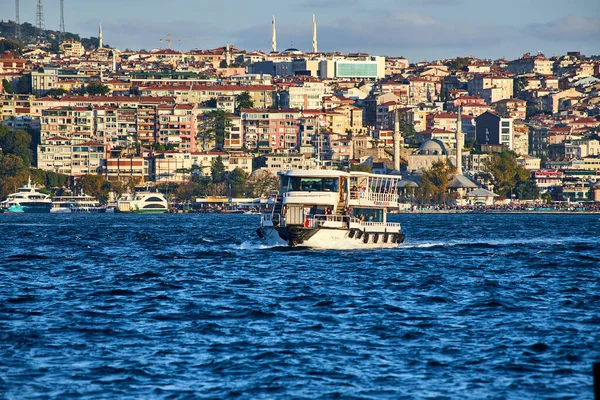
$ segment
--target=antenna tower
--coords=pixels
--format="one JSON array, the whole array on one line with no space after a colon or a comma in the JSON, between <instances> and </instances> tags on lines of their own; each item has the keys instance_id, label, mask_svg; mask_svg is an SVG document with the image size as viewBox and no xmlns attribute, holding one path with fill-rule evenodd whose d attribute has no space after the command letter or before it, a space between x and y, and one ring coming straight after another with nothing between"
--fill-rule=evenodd
<instances>
[{"instance_id":1,"label":"antenna tower","mask_svg":"<svg viewBox=\"0 0 600 400\"><path fill-rule=\"evenodd\" d=\"M43 0L37 0L36 24L36 27L41 30L45 29Z\"/></svg>"},{"instance_id":2,"label":"antenna tower","mask_svg":"<svg viewBox=\"0 0 600 400\"><path fill-rule=\"evenodd\" d=\"M60 21L59 28L60 36L60 40L61 42L64 38L65 31L64 14L64 0L60 0Z\"/></svg>"},{"instance_id":3,"label":"antenna tower","mask_svg":"<svg viewBox=\"0 0 600 400\"><path fill-rule=\"evenodd\" d=\"M17 41L21 42L21 29L20 25L19 6L19 0L15 0L15 26L16 30L15 34Z\"/></svg>"}]
</instances>

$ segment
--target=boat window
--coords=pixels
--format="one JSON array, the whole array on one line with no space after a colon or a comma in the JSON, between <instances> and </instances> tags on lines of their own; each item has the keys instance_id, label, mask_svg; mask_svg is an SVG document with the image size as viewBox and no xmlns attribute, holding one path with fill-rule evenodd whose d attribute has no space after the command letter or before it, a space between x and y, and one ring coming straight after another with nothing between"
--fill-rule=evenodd
<instances>
[{"instance_id":1,"label":"boat window","mask_svg":"<svg viewBox=\"0 0 600 400\"><path fill-rule=\"evenodd\" d=\"M353 216L362 220L366 222L383 222L383 211L384 210L380 209L353 208Z\"/></svg>"},{"instance_id":2,"label":"boat window","mask_svg":"<svg viewBox=\"0 0 600 400\"><path fill-rule=\"evenodd\" d=\"M152 197L145 200L148 202L162 202L164 201L160 198L156 197Z\"/></svg>"},{"instance_id":3,"label":"boat window","mask_svg":"<svg viewBox=\"0 0 600 400\"><path fill-rule=\"evenodd\" d=\"M305 191L309 192L316 191L320 191L337 192L339 188L339 181L337 177L331 178L327 178L299 177L290 177L289 183L288 188L287 186L288 191Z\"/></svg>"},{"instance_id":4,"label":"boat window","mask_svg":"<svg viewBox=\"0 0 600 400\"><path fill-rule=\"evenodd\" d=\"M145 206L144 205L143 209L165 209L164 205L158 204L149 204Z\"/></svg>"}]
</instances>

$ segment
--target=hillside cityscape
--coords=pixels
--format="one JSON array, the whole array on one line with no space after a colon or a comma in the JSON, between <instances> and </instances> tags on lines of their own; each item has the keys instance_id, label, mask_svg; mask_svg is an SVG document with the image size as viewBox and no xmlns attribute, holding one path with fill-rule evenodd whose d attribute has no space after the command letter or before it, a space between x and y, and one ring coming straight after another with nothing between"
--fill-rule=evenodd
<instances>
[{"instance_id":1,"label":"hillside cityscape","mask_svg":"<svg viewBox=\"0 0 600 400\"><path fill-rule=\"evenodd\" d=\"M262 197L278 186L277 173L292 169L325 169L366 171L382 174L400 174L403 178L399 195L409 207L463 207L574 202L590 205L600 200L600 57L573 52L547 58L542 52L525 54L517 59L482 59L466 56L425 62L394 56L319 51L316 20L313 16L312 49L282 48L277 42L277 25L273 16L270 51L246 50L229 43L217 48L177 51L174 45L189 39L166 36L160 41L160 48L145 50L121 50L105 45L100 24L97 37L87 39L62 31L45 31L41 26L0 21L0 200L30 179L53 195L80 191L108 202L140 185L151 185L168 194L170 202L187 203L209 196L227 198Z\"/></svg>"}]
</instances>

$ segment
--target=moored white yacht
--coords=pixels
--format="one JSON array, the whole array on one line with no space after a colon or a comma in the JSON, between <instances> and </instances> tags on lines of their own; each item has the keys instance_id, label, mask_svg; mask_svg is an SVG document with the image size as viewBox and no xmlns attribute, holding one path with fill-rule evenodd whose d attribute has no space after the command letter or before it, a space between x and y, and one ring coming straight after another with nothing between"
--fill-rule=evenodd
<instances>
[{"instance_id":1,"label":"moored white yacht","mask_svg":"<svg viewBox=\"0 0 600 400\"><path fill-rule=\"evenodd\" d=\"M150 214L165 213L169 210L167 201L163 194L159 192L139 191L131 195L126 195L117 201L117 207L115 211L125 213L137 213Z\"/></svg>"},{"instance_id":2,"label":"moored white yacht","mask_svg":"<svg viewBox=\"0 0 600 400\"><path fill-rule=\"evenodd\" d=\"M18 189L18 192L9 195L4 201L0 203L0 208L7 213L49 213L52 207L52 201L49 195L40 192L40 189L31 183L31 178L29 178L28 183L24 186Z\"/></svg>"},{"instance_id":3,"label":"moored white yacht","mask_svg":"<svg viewBox=\"0 0 600 400\"><path fill-rule=\"evenodd\" d=\"M102 213L106 211L106 209L95 197L83 194L82 195L68 196L61 196L54 199L53 204L52 213Z\"/></svg>"},{"instance_id":4,"label":"moored white yacht","mask_svg":"<svg viewBox=\"0 0 600 400\"><path fill-rule=\"evenodd\" d=\"M398 207L397 183L401 180L401 176L371 174L362 172L348 172L325 170L290 170L280 175L281 195L275 198L271 207L261 215L261 224L256 233L270 245L299 246L313 248L332 249L392 248L403 242L404 236L399 223L387 222L387 209Z\"/></svg>"}]
</instances>

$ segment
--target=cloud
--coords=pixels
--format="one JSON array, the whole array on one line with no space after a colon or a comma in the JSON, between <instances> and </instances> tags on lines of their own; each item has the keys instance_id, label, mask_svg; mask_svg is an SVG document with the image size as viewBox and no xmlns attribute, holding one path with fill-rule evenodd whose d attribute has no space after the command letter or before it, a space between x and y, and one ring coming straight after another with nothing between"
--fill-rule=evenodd
<instances>
[{"instance_id":1,"label":"cloud","mask_svg":"<svg viewBox=\"0 0 600 400\"><path fill-rule=\"evenodd\" d=\"M173 38L172 47L176 49L185 49L197 47L204 48L218 44L224 41L223 29L206 25L199 25L196 21L188 20L168 21L158 24L152 21L137 19L125 21L121 20L102 22L104 41L117 48L144 48L149 49L166 47L166 41L160 42L161 38L165 39L169 32ZM83 21L77 25L82 34L94 27L91 34L97 36L98 23L94 21ZM192 40L180 42L175 38L207 38L199 41Z\"/></svg>"},{"instance_id":2,"label":"cloud","mask_svg":"<svg viewBox=\"0 0 600 400\"><path fill-rule=\"evenodd\" d=\"M427 16L415 13L409 12L403 12L401 13L395 13L395 19L409 24L416 25L432 25L437 23L436 20Z\"/></svg>"},{"instance_id":3,"label":"cloud","mask_svg":"<svg viewBox=\"0 0 600 400\"><path fill-rule=\"evenodd\" d=\"M567 16L549 22L537 24L531 24L524 28L524 32L545 40L553 41L592 40L598 40L600 37L600 19L596 18L591 18L576 16Z\"/></svg>"},{"instance_id":4,"label":"cloud","mask_svg":"<svg viewBox=\"0 0 600 400\"><path fill-rule=\"evenodd\" d=\"M346 7L358 4L358 0L313 0L296 4L299 6L312 9L317 8L329 8Z\"/></svg>"},{"instance_id":5,"label":"cloud","mask_svg":"<svg viewBox=\"0 0 600 400\"><path fill-rule=\"evenodd\" d=\"M466 49L487 47L510 39L510 29L500 26L468 24L457 22L441 22L428 16L410 12L394 13L356 16L340 18L334 21L321 21L318 26L319 49L323 51L344 51L348 52L365 51L375 54L401 55L407 49L438 49L448 47L462 48ZM306 51L310 49L311 38L310 23L300 25L287 25L278 27L278 44L294 42L294 46ZM268 24L240 30L234 34L236 45L247 48L255 48L258 42L264 50L270 42L270 29Z\"/></svg>"}]
</instances>

